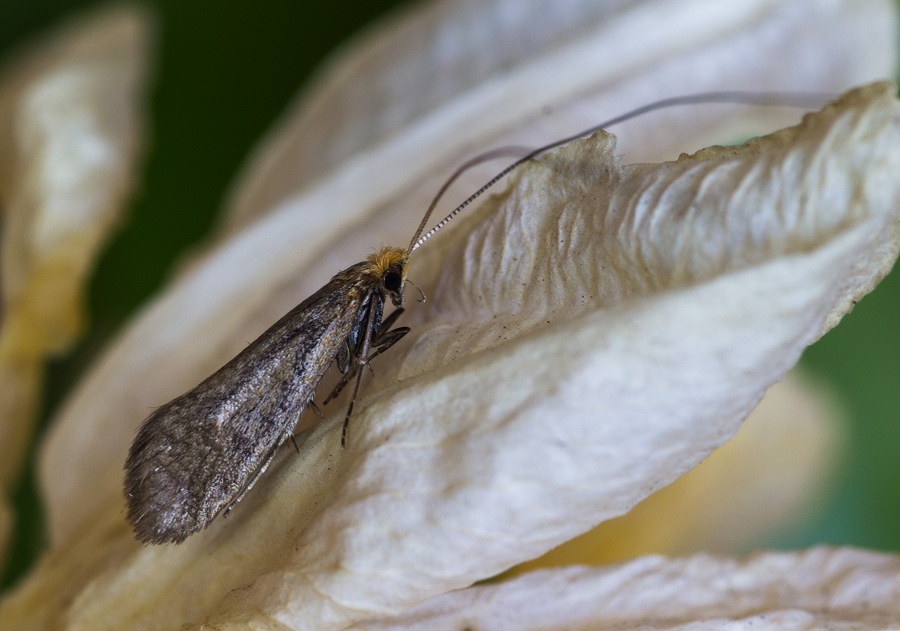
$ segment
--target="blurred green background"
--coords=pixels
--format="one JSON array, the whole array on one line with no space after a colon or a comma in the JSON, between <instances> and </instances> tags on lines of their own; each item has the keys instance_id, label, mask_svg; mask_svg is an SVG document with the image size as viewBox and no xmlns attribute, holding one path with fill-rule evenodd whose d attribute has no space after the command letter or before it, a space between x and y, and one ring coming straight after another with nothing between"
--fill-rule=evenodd
<instances>
[{"instance_id":1,"label":"blurred green background","mask_svg":"<svg viewBox=\"0 0 900 631\"><path fill-rule=\"evenodd\" d=\"M150 93L150 129L141 182L130 215L99 261L90 289L91 331L78 347L50 367L47 393L41 413L44 422L108 340L144 300L159 288L182 253L205 236L229 186L247 154L326 55L368 23L405 2L394 0L344 0L338 4L274 0L251 3L222 0L158 0L144 3L156 12L158 25L155 77ZM805 353L804 366L836 389L853 421L847 459L836 495L818 519L771 543L782 548L826 542L900 551L900 366L900 276L896 271L830 334ZM69 14L100 3L83 0L0 0L0 56L25 40L55 25ZM14 496L20 517L2 585L14 582L33 561L42 543L42 526L31 469Z\"/></svg>"}]
</instances>

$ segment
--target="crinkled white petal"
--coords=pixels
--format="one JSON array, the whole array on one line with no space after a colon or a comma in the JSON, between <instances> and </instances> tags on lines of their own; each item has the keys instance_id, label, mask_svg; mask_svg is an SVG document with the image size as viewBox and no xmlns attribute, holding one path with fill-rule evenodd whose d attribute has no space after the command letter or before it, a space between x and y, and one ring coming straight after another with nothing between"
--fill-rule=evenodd
<instances>
[{"instance_id":1,"label":"crinkled white petal","mask_svg":"<svg viewBox=\"0 0 900 631\"><path fill-rule=\"evenodd\" d=\"M301 455L286 452L236 511L180 546L139 549L80 588L67 616L100 629L111 611L129 611L143 625L175 611L218 627L283 624L293 628L340 628L355 620L398 612L427 598L469 584L543 552L607 518L624 513L639 500L678 477L732 434L765 390L792 366L805 346L818 337L840 308L886 273L896 254L900 188L893 180L900 163L900 110L891 85L879 84L855 92L800 125L739 148L714 148L669 164L620 167L611 156L612 138L603 134L553 153L522 170L505 196L495 198L419 258L421 268L435 255L444 262L429 293L446 306L420 317L419 338L407 350L401 369L411 376L366 398L354 418L348 450L339 447L340 414L331 417L304 437ZM95 539L101 531L128 533L119 515L82 530L80 537ZM169 602L165 615L148 603Z\"/></svg>"},{"instance_id":2,"label":"crinkled white petal","mask_svg":"<svg viewBox=\"0 0 900 631\"><path fill-rule=\"evenodd\" d=\"M84 283L99 249L123 211L127 193L131 190L138 143L149 24L146 14L134 8L108 10L69 25L28 48L7 63L0 74L0 208L3 214L2 251L2 308L0 338L0 491L5 491L18 474L30 434L45 356L69 346L81 330Z\"/></svg>"},{"instance_id":3,"label":"crinkled white petal","mask_svg":"<svg viewBox=\"0 0 900 631\"><path fill-rule=\"evenodd\" d=\"M135 427L150 409L198 382L296 302L381 240L403 243L439 179L452 171L460 156L514 138L519 144L560 135L553 122L520 137L518 126L533 123L545 103L558 104L558 121L596 123L601 111L703 86L747 88L751 78L782 74L786 87L833 86L891 72L895 57L890 3L742 3L740 15L767 19L710 23L687 38L670 26L686 3L662 2L628 11L617 29L621 51L565 56L610 32L602 23L581 41L562 45L551 63L526 64L524 74L496 71L500 84L485 83L367 148L317 180L214 252L145 313L91 374L61 415L41 459L54 547L34 576L0 610L0 620L37 616L87 627L163 627L203 621L215 627L336 628L376 615L390 614L534 556L628 507L685 471L731 434L762 393L792 365L802 349L888 268L895 253L897 106L886 87L873 88L788 134L744 149L718 151L659 166L619 167L607 135L553 154L523 170L509 195L458 221L415 254L410 275L429 297L424 307L408 301L415 334L376 365L377 381L354 415L348 450L338 448L341 410L305 436L300 456L287 451L232 514L178 547L137 548L122 517L121 466ZM646 132L687 150L691 125L721 130L711 117L687 111L676 125ZM642 53L651 18L685 55L666 62ZM854 195L819 200L811 185L854 191ZM598 68L600 81L579 83L588 68ZM760 60L769 43L778 62ZM708 48L687 45L708 34ZM826 32L829 46L809 36ZM795 70L811 84L789 80Z\"/></svg>"},{"instance_id":4,"label":"crinkled white petal","mask_svg":"<svg viewBox=\"0 0 900 631\"><path fill-rule=\"evenodd\" d=\"M123 459L137 426L150 410L200 382L336 272L385 243L405 244L440 183L466 158L486 148L506 144L538 144L596 123L600 119L656 97L724 87L832 90L873 77L892 74L896 56L891 2L871 0L864 5L850 2L747 3L743 21L719 11L704 18L704 37L685 38L647 4L612 15L611 22L573 18L560 9L545 12L541 24L557 34L560 50L576 49L597 62L587 65L577 57L548 64L526 55L521 76L512 62L498 63L486 77L501 81L507 96L487 80L472 87L453 60L468 54L480 64L488 61L459 28L446 31L445 52L433 60L438 66L403 93L411 99L438 75L441 83L461 81L458 100L419 116L418 122L362 151L360 142L349 143L360 151L326 177L278 196L278 203L298 190L305 191L210 254L210 258L145 312L80 386L56 422L41 460L42 489L47 499L51 540L59 543L88 516L120 495ZM682 107L665 119L665 128L647 118L620 130L632 155L670 155L762 127L734 121L735 108L711 111ZM442 3L441 20L489 23L499 32L529 3L458 3ZM280 191L278 182L294 181L287 173L293 153L276 160L282 140L276 140L259 166L260 190ZM660 57L631 62L615 47L634 38L637 32L658 47ZM357 71L366 76L401 74L394 66L409 63L400 49L387 46L382 65ZM428 293L429 305L438 304L426 276L445 262L414 263L410 277ZM288 125L278 137L293 147L303 138L310 148L317 144ZM485 181L477 172L458 186L467 194ZM561 68L569 68L573 85L556 86ZM428 12L408 17L414 26L437 18ZM343 109L328 99L322 109L338 115ZM399 41L389 29L371 40ZM571 12L592 11L588 3L574 3ZM671 2L660 2L664 14L678 13ZM610 71L609 58L618 69L627 63L633 72ZM557 108L548 116L540 113L549 103ZM526 94L532 107L517 108ZM797 59L793 73L784 59ZM96 452L88 462L78 454ZM435 249L431 243L415 256ZM552 26L557 18L569 27ZM107 448L96 454L98 441Z\"/></svg>"},{"instance_id":5,"label":"crinkled white petal","mask_svg":"<svg viewBox=\"0 0 900 631\"><path fill-rule=\"evenodd\" d=\"M429 600L393 619L363 621L351 628L372 631L458 631L462 629L533 631L553 629L679 630L784 630L882 631L900 627L900 557L844 548L820 548L798 553L765 553L741 561L706 555L677 559L645 557L623 565L600 568L572 567L558 570L532 572L505 583L464 589Z\"/></svg>"}]
</instances>

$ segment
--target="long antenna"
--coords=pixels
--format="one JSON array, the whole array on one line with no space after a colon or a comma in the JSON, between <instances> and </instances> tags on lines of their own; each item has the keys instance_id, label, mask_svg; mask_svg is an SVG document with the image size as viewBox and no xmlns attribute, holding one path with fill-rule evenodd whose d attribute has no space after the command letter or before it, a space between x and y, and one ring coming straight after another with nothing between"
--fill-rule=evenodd
<instances>
[{"instance_id":1,"label":"long antenna","mask_svg":"<svg viewBox=\"0 0 900 631\"><path fill-rule=\"evenodd\" d=\"M407 250L407 256L420 245L416 240L424 230L428 220L439 201L454 181L466 171L472 167L505 155L510 156L517 156L523 154L531 155L529 148L525 147L510 146L493 149L478 155L462 164L445 182L441 187L426 211Z\"/></svg>"},{"instance_id":2,"label":"long antenna","mask_svg":"<svg viewBox=\"0 0 900 631\"><path fill-rule=\"evenodd\" d=\"M834 94L803 92L769 92L717 91L672 97L652 102L605 121L575 134L534 149L499 172L471 195L426 233L422 234L433 211L441 198L452 183L469 168L504 155L519 153L524 149L517 147L507 147L491 150L468 160L456 170L440 189L428 208L407 249L407 256L413 252L471 203L501 179L524 163L549 150L589 135L600 130L650 112L674 106L715 103L742 104L763 106L799 107L803 108L820 107L822 103L837 98Z\"/></svg>"}]
</instances>

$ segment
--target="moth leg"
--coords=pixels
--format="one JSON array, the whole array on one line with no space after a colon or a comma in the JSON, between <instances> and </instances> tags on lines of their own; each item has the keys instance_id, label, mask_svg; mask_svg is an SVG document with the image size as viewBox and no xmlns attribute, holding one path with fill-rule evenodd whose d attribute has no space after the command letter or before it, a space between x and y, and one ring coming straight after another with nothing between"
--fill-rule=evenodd
<instances>
[{"instance_id":1,"label":"moth leg","mask_svg":"<svg viewBox=\"0 0 900 631\"><path fill-rule=\"evenodd\" d=\"M342 428L341 437L341 447L345 449L349 422L358 393L363 373L361 369L363 365L368 366L372 359L389 348L402 338L410 329L406 327L402 327L392 330L385 330L383 334L379 334L377 330L378 326L375 310L370 310L362 341L362 347L356 358L356 365L353 371L356 375L354 386ZM402 311L398 309L382 322L386 329L396 321ZM350 377L349 373L339 383L335 390L339 391Z\"/></svg>"},{"instance_id":2,"label":"moth leg","mask_svg":"<svg viewBox=\"0 0 900 631\"><path fill-rule=\"evenodd\" d=\"M336 385L329 395L323 400L323 405L327 403L338 395L343 389L354 377L362 364L366 364L373 359L391 347L410 331L410 327L401 327L383 333L375 338L372 343L375 350L364 362L360 362L358 358L344 373L341 379Z\"/></svg>"},{"instance_id":3,"label":"moth leg","mask_svg":"<svg viewBox=\"0 0 900 631\"><path fill-rule=\"evenodd\" d=\"M358 370L358 366L356 365L344 372L340 381L336 384L334 388L323 401L323 405L327 404L341 392L346 385L355 375Z\"/></svg>"},{"instance_id":4,"label":"moth leg","mask_svg":"<svg viewBox=\"0 0 900 631\"><path fill-rule=\"evenodd\" d=\"M341 345L335 358L338 369L342 374L346 374L349 365L351 360L351 354L350 341L346 339Z\"/></svg>"},{"instance_id":5,"label":"moth leg","mask_svg":"<svg viewBox=\"0 0 900 631\"><path fill-rule=\"evenodd\" d=\"M287 434L282 440L273 445L269 452L266 455L261 466L256 471L248 483L243 487L238 495L223 510L223 516L227 516L232 509L244 496L253 486L271 463L280 447L286 439L288 435L293 439L292 434Z\"/></svg>"},{"instance_id":6,"label":"moth leg","mask_svg":"<svg viewBox=\"0 0 900 631\"><path fill-rule=\"evenodd\" d=\"M324 415L317 405L315 403L311 397L307 403L320 417L324 418ZM297 454L299 454L300 450L293 431L289 435Z\"/></svg>"},{"instance_id":7,"label":"moth leg","mask_svg":"<svg viewBox=\"0 0 900 631\"><path fill-rule=\"evenodd\" d=\"M307 403L320 417L324 418L324 415L311 397ZM294 446L297 453L299 454L300 450L293 431L292 430L289 434L290 439Z\"/></svg>"},{"instance_id":8,"label":"moth leg","mask_svg":"<svg viewBox=\"0 0 900 631\"><path fill-rule=\"evenodd\" d=\"M378 335L373 339L372 344L376 351L368 358L370 360L387 350L396 343L410 331L410 327L399 327Z\"/></svg>"},{"instance_id":9,"label":"moth leg","mask_svg":"<svg viewBox=\"0 0 900 631\"><path fill-rule=\"evenodd\" d=\"M349 367L350 367L354 350L358 350L361 346L360 341L355 339L355 335L351 334L341 345L335 358L336 365L342 376L346 376ZM376 327L376 333L381 330L389 331L398 318L402 315L405 309L399 308L394 310L391 314ZM352 374L348 379L352 378Z\"/></svg>"},{"instance_id":10,"label":"moth leg","mask_svg":"<svg viewBox=\"0 0 900 631\"><path fill-rule=\"evenodd\" d=\"M376 327L376 332L382 330L389 331L392 326L403 313L406 310L402 308L397 308L386 318Z\"/></svg>"},{"instance_id":11,"label":"moth leg","mask_svg":"<svg viewBox=\"0 0 900 631\"><path fill-rule=\"evenodd\" d=\"M308 404L319 416L324 418L324 415L320 409L311 398L308 402Z\"/></svg>"},{"instance_id":12,"label":"moth leg","mask_svg":"<svg viewBox=\"0 0 900 631\"><path fill-rule=\"evenodd\" d=\"M356 372L357 376L354 383L354 387L342 427L341 436L341 445L342 449L346 447L346 440L350 420L361 381L362 374L363 374L361 370L357 369Z\"/></svg>"},{"instance_id":13,"label":"moth leg","mask_svg":"<svg viewBox=\"0 0 900 631\"><path fill-rule=\"evenodd\" d=\"M356 362L355 370L356 376L354 387L346 415L342 426L341 439L341 445L342 449L346 447L346 442L347 432L355 401L358 394L362 376L361 366L368 363L373 338L376 334L376 331L380 314L380 309L373 308L370 306L362 339L362 346L355 358Z\"/></svg>"},{"instance_id":14,"label":"moth leg","mask_svg":"<svg viewBox=\"0 0 900 631\"><path fill-rule=\"evenodd\" d=\"M376 349L368 358L366 363L369 368L370 372L374 375L370 362L373 358L379 355L388 349L396 343L410 331L410 327L398 327L398 328L380 333L376 335L372 342L372 346Z\"/></svg>"}]
</instances>

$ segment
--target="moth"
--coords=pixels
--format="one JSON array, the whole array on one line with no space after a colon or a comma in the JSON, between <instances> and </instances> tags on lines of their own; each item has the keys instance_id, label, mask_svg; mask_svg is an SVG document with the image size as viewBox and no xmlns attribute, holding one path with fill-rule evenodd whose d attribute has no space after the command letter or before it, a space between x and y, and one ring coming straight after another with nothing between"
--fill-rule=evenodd
<instances>
[{"instance_id":1,"label":"moth","mask_svg":"<svg viewBox=\"0 0 900 631\"><path fill-rule=\"evenodd\" d=\"M699 94L658 101L532 151L505 168L423 235L428 219L447 188L468 168L499 156L523 152L515 148L495 149L466 162L448 179L429 206L407 248L384 247L367 258L337 273L325 286L294 308L219 370L191 390L155 410L140 427L126 459L124 488L128 519L139 541L153 544L178 543L209 525L218 514L227 513L260 478L284 442L290 439L304 409L314 405L315 390L331 365L335 363L342 376L323 404L335 397L352 380L354 385L342 428L341 445L346 445L349 423L365 366L409 332L407 327L392 328L401 315L410 254L470 203L516 167L546 151L632 117L664 107L701 102L750 102L757 105L788 104L799 95L722 92ZM388 316L383 315L388 298L396 309ZM805 105L811 95L800 98Z\"/></svg>"},{"instance_id":2,"label":"moth","mask_svg":"<svg viewBox=\"0 0 900 631\"><path fill-rule=\"evenodd\" d=\"M212 521L217 514L233 506L266 469L283 442L292 437L295 426L330 364L335 361L343 376L328 399L337 394L371 358L388 349L410 330L406 327L390 329L403 310L397 308L388 319L381 319L387 297L396 307L402 304L408 257L405 250L387 247L337 274L322 288L283 317L233 359L198 386L154 411L139 430L126 461L125 490L129 519L139 540L146 543L180 542ZM343 444L352 408L351 402L342 432ZM360 383L357 377L353 399Z\"/></svg>"}]
</instances>

